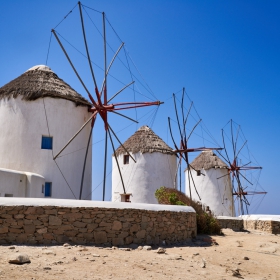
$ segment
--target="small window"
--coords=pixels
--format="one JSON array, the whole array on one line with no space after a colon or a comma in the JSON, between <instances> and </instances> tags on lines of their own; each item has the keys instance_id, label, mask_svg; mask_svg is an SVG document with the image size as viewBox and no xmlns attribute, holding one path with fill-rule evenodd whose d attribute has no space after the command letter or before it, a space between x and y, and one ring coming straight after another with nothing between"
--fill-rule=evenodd
<instances>
[{"instance_id":1,"label":"small window","mask_svg":"<svg viewBox=\"0 0 280 280\"><path fill-rule=\"evenodd\" d=\"M197 176L201 176L201 170L197 170Z\"/></svg>"},{"instance_id":2,"label":"small window","mask_svg":"<svg viewBox=\"0 0 280 280\"><path fill-rule=\"evenodd\" d=\"M129 164L129 155L124 155L123 160L124 165L125 164Z\"/></svg>"},{"instance_id":3,"label":"small window","mask_svg":"<svg viewBox=\"0 0 280 280\"><path fill-rule=\"evenodd\" d=\"M53 138L51 137L46 136L42 136L42 138L41 149L45 149L52 150L52 148Z\"/></svg>"},{"instance_id":4,"label":"small window","mask_svg":"<svg viewBox=\"0 0 280 280\"><path fill-rule=\"evenodd\" d=\"M50 182L46 182L45 185L44 191L45 193L45 197L51 197L52 191L52 183Z\"/></svg>"}]
</instances>

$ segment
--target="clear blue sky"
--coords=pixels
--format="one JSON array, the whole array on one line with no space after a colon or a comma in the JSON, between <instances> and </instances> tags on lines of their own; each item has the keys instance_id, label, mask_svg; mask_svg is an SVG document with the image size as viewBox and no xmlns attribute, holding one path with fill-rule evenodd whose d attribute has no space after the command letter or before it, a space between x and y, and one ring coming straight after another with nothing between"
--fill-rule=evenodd
<instances>
[{"instance_id":1,"label":"clear blue sky","mask_svg":"<svg viewBox=\"0 0 280 280\"><path fill-rule=\"evenodd\" d=\"M139 125L150 124L156 133L172 146L167 130L167 116L175 119L171 97L172 93L176 93L185 87L205 125L217 142L222 146L221 129L231 119L240 124L248 142L251 152L263 168L260 179L260 184L268 193L256 212L261 213L280 214L279 198L280 190L278 171L280 152L278 145L280 141L279 123L280 117L279 106L280 96L280 1L196 1L184 0L180 1L146 0L93 1L85 0L82 4L106 13L107 17L126 47L135 64L156 97L166 103L159 108L155 121L142 119ZM14 1L0 1L1 16L0 21L0 62L1 68L0 87L35 65L45 64L50 36L50 32L77 3L77 0L59 1ZM48 64L55 72L81 94L85 95L84 91L68 65L56 41L52 38ZM84 53L78 10L77 6L71 15L56 29ZM86 61L80 54L69 48L69 52L83 75L89 73ZM119 134L122 142L138 128L133 124L129 129ZM103 139L103 128L100 124L94 135L94 142ZM100 161L93 159L95 179L101 174ZM101 188L95 180L93 198L101 199ZM117 65L112 74L122 77L125 84L129 80L124 72L118 71ZM122 129L120 121L112 119L112 124L117 131ZM109 91L116 92L119 87L109 83ZM99 158L103 158L99 151L103 149L100 143L95 154ZM92 12L93 20L99 22L99 14ZM111 199L109 181L106 198ZM139 111L138 118L146 114L145 110ZM112 38L112 46L117 47L117 40ZM88 32L94 29L88 20ZM124 93L122 101L131 101ZM95 47L95 38L100 39L97 35L90 43ZM101 84L101 73L96 75ZM113 33L108 30L108 40ZM97 64L103 65L97 56ZM86 77L85 82L92 83ZM140 96L136 96L136 100L141 100ZM111 158L112 151L108 152Z\"/></svg>"}]
</instances>

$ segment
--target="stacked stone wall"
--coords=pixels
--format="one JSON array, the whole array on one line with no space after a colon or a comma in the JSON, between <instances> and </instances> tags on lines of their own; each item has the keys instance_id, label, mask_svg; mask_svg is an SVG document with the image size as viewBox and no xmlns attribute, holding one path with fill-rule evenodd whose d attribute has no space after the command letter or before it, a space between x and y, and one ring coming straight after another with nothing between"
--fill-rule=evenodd
<instances>
[{"instance_id":1,"label":"stacked stone wall","mask_svg":"<svg viewBox=\"0 0 280 280\"><path fill-rule=\"evenodd\" d=\"M242 231L243 229L243 220L241 219L231 219L233 218L227 219L219 219L218 217L218 221L221 227L223 228L227 228L231 229L235 231Z\"/></svg>"},{"instance_id":2,"label":"stacked stone wall","mask_svg":"<svg viewBox=\"0 0 280 280\"><path fill-rule=\"evenodd\" d=\"M218 221L222 228L229 228L236 231L240 231L244 230L253 231L264 232L274 234L280 234L280 222L278 221L269 220L255 219L244 219L236 217L237 218L229 217L228 219L225 217L217 217Z\"/></svg>"},{"instance_id":3,"label":"stacked stone wall","mask_svg":"<svg viewBox=\"0 0 280 280\"><path fill-rule=\"evenodd\" d=\"M18 243L25 244L58 244L68 242L76 244L92 244L113 245L117 246L133 244L159 244L164 241L168 244L187 241L192 237L196 237L196 213L190 212L156 211L137 209L127 209L80 207L37 206L36 206L0 206L0 244Z\"/></svg>"},{"instance_id":4,"label":"stacked stone wall","mask_svg":"<svg viewBox=\"0 0 280 280\"><path fill-rule=\"evenodd\" d=\"M274 221L272 221L272 233L275 234L280 234L280 222Z\"/></svg>"},{"instance_id":5,"label":"stacked stone wall","mask_svg":"<svg viewBox=\"0 0 280 280\"><path fill-rule=\"evenodd\" d=\"M276 234L280 234L280 222L276 221L266 220L243 220L243 226L244 230L253 231L260 231L268 233Z\"/></svg>"}]
</instances>

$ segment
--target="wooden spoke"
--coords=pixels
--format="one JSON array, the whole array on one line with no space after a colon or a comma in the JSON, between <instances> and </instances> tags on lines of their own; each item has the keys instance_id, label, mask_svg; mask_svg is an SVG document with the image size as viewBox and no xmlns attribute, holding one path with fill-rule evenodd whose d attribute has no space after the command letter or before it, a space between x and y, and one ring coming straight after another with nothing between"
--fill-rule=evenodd
<instances>
[{"instance_id":1,"label":"wooden spoke","mask_svg":"<svg viewBox=\"0 0 280 280\"><path fill-rule=\"evenodd\" d=\"M108 134L108 130L105 130L105 147L104 162L103 178L103 195L102 197L104 202L105 200L105 194L106 182L106 178L107 162L107 148Z\"/></svg>"},{"instance_id":2,"label":"wooden spoke","mask_svg":"<svg viewBox=\"0 0 280 280\"><path fill-rule=\"evenodd\" d=\"M110 140L114 153L114 155L118 169L121 179L123 190L125 195L126 193L125 187L122 175L119 164L117 157L115 148L113 142L112 137L109 129L108 131Z\"/></svg>"},{"instance_id":3,"label":"wooden spoke","mask_svg":"<svg viewBox=\"0 0 280 280\"><path fill-rule=\"evenodd\" d=\"M80 188L79 199L80 201L82 197L82 192L84 179L84 175L86 166L87 158L89 146L91 140L92 132L93 127L91 127L90 133L87 145L84 161L82 175Z\"/></svg>"}]
</instances>

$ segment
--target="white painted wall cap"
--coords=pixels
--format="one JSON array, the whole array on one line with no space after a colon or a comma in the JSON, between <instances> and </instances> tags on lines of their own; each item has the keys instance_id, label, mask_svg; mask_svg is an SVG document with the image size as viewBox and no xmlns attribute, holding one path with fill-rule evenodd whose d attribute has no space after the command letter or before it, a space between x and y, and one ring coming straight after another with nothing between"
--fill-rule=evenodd
<instances>
[{"instance_id":1,"label":"white painted wall cap","mask_svg":"<svg viewBox=\"0 0 280 280\"><path fill-rule=\"evenodd\" d=\"M3 206L45 206L68 207L79 207L102 208L125 209L135 209L155 211L161 211L182 212L186 212L195 213L195 210L191 207L187 206L167 205L153 204L133 203L102 201L73 200L67 199L58 199L38 198L34 198L0 197L0 205Z\"/></svg>"},{"instance_id":2,"label":"white painted wall cap","mask_svg":"<svg viewBox=\"0 0 280 280\"><path fill-rule=\"evenodd\" d=\"M34 66L27 70L26 72L31 71L38 70L40 71L53 72L50 67L49 67L45 65L37 65L35 66Z\"/></svg>"},{"instance_id":3,"label":"white painted wall cap","mask_svg":"<svg viewBox=\"0 0 280 280\"><path fill-rule=\"evenodd\" d=\"M238 217L226 216L217 216L217 219L224 220L242 220L242 217Z\"/></svg>"},{"instance_id":4,"label":"white painted wall cap","mask_svg":"<svg viewBox=\"0 0 280 280\"><path fill-rule=\"evenodd\" d=\"M255 220L272 221L276 221L280 222L280 215L266 215L256 214L254 215L242 215L238 217L240 217L244 220Z\"/></svg>"},{"instance_id":5,"label":"white painted wall cap","mask_svg":"<svg viewBox=\"0 0 280 280\"><path fill-rule=\"evenodd\" d=\"M32 176L36 176L38 177L45 178L41 175L36 173L30 172L21 171L10 169L0 168L0 173L1 171L3 172L17 174Z\"/></svg>"}]
</instances>

